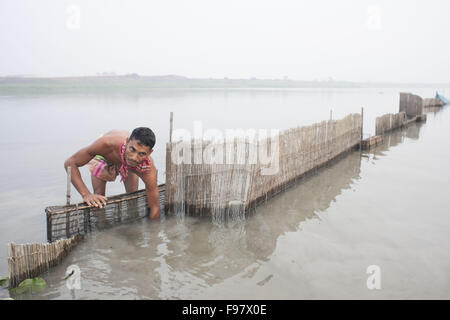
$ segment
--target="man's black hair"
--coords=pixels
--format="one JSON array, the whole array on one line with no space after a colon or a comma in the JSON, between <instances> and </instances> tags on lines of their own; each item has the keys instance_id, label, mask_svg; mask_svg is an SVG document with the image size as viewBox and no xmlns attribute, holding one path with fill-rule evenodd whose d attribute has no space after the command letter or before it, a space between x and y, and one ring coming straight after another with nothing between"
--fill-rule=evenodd
<instances>
[{"instance_id":1,"label":"man's black hair","mask_svg":"<svg viewBox=\"0 0 450 320\"><path fill-rule=\"evenodd\" d=\"M143 144L151 148L152 149L155 144L156 140L154 132L150 129L146 127L138 127L133 130L130 137L130 140L134 140L132 139L138 140Z\"/></svg>"}]
</instances>

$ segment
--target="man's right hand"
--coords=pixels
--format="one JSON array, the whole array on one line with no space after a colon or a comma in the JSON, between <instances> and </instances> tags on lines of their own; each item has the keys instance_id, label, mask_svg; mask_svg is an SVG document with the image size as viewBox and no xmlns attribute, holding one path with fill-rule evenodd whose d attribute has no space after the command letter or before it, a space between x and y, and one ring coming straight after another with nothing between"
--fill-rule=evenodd
<instances>
[{"instance_id":1,"label":"man's right hand","mask_svg":"<svg viewBox=\"0 0 450 320\"><path fill-rule=\"evenodd\" d=\"M107 198L104 196L96 194L90 194L83 197L83 201L87 203L89 206L93 206L101 208L106 205Z\"/></svg>"}]
</instances>

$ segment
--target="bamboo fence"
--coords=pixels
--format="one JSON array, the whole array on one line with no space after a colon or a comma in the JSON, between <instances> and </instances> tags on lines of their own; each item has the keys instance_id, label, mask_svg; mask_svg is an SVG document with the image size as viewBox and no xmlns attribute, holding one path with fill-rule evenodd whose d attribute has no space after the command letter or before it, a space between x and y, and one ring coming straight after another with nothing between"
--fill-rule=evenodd
<instances>
[{"instance_id":1,"label":"bamboo fence","mask_svg":"<svg viewBox=\"0 0 450 320\"><path fill-rule=\"evenodd\" d=\"M244 214L260 203L277 194L292 184L298 179L317 169L343 154L355 148L360 144L362 134L362 115L352 114L340 120L331 120L307 126L287 130L274 137L260 139L238 138L231 142L219 143L208 141L181 141L168 143L166 157L166 209L168 213L182 213L195 216L212 216L214 222ZM202 163L194 160L205 159L205 154L213 150L217 162ZM270 150L269 154L274 155L270 163L262 163L261 150ZM183 161L175 160L181 157Z\"/></svg>"},{"instance_id":2,"label":"bamboo fence","mask_svg":"<svg viewBox=\"0 0 450 320\"><path fill-rule=\"evenodd\" d=\"M9 280L9 288L16 288L23 280L36 277L49 270L49 268L60 263L63 259L82 238L81 234L67 239L59 240L52 243L42 243L20 244L8 243L8 258Z\"/></svg>"},{"instance_id":3,"label":"bamboo fence","mask_svg":"<svg viewBox=\"0 0 450 320\"><path fill-rule=\"evenodd\" d=\"M392 114L386 114L382 116L376 118L376 135L382 135L398 128L400 128L407 124L407 116L405 112L398 112L400 113Z\"/></svg>"},{"instance_id":4,"label":"bamboo fence","mask_svg":"<svg viewBox=\"0 0 450 320\"><path fill-rule=\"evenodd\" d=\"M409 93L400 93L399 112L405 112L407 117L409 118L417 116L423 114L423 100L420 96Z\"/></svg>"}]
</instances>

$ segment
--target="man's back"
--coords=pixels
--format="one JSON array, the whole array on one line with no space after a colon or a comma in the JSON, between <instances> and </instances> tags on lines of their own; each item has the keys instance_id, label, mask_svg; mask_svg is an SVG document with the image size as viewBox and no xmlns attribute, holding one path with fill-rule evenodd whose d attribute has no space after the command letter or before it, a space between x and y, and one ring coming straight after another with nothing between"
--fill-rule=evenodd
<instances>
[{"instance_id":1,"label":"man's back","mask_svg":"<svg viewBox=\"0 0 450 320\"><path fill-rule=\"evenodd\" d=\"M120 151L121 146L126 140L130 136L130 132L126 130L112 130L102 135L98 140L99 144L103 154L98 154L103 157L108 161L116 165L120 165L122 161Z\"/></svg>"}]
</instances>

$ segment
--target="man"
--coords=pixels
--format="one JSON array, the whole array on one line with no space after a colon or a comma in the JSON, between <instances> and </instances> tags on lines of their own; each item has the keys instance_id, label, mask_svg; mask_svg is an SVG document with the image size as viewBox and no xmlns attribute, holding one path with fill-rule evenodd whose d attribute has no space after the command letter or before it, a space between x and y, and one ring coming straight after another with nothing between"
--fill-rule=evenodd
<instances>
[{"instance_id":1,"label":"man","mask_svg":"<svg viewBox=\"0 0 450 320\"><path fill-rule=\"evenodd\" d=\"M113 130L105 134L95 141L89 146L82 149L65 161L64 166L66 170L70 165L71 169L71 180L73 184L88 205L102 208L106 203L105 191L107 181L114 181L119 174L124 184L127 193L137 191L138 187L139 178L141 178L145 185L148 205L150 209L150 218L155 219L160 217L159 195L157 183L157 171L150 155L153 151L153 147L155 144L155 135L151 129L144 127L140 127L133 130L130 136L128 131ZM86 186L82 179L78 168L87 164L90 171L94 193L92 194Z\"/></svg>"}]
</instances>

